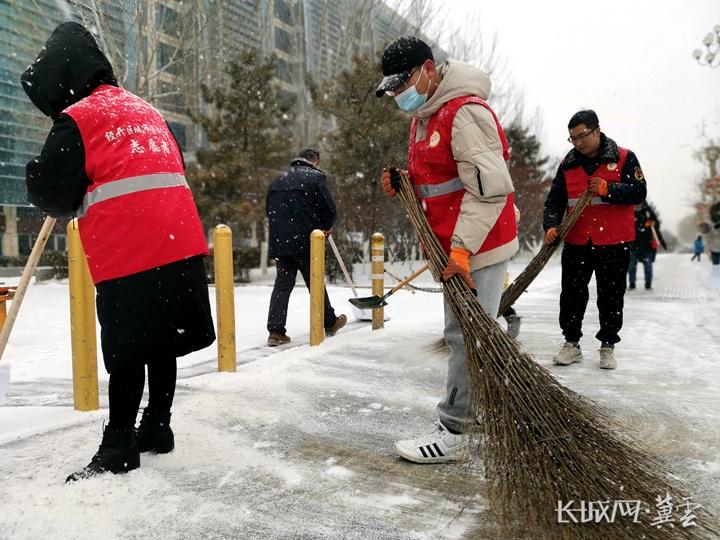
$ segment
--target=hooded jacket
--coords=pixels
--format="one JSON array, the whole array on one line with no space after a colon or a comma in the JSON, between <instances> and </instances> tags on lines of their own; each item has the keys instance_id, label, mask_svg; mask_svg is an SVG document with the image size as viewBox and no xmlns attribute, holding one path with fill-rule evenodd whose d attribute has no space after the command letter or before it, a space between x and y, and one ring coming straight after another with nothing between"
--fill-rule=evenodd
<instances>
[{"instance_id":1,"label":"hooded jacket","mask_svg":"<svg viewBox=\"0 0 720 540\"><path fill-rule=\"evenodd\" d=\"M497 221L506 205L508 195L515 192L503 154L503 150L496 123L491 112L482 105L470 103L463 106L456 113L452 123L451 142L453 156L457 164L458 174L466 190L451 240L453 247L460 247L477 254L470 257L471 271L507 260L517 252L519 244L516 235L512 240L489 251L477 253ZM449 59L437 69L442 79L431 98L413 114L417 120L415 128L415 141L425 140L429 120L442 106L456 98L472 95L487 101L492 84L486 74L473 66Z\"/></svg>"},{"instance_id":2,"label":"hooded jacket","mask_svg":"<svg viewBox=\"0 0 720 540\"><path fill-rule=\"evenodd\" d=\"M143 192L144 175L127 178L122 172L144 171L148 175L167 172L183 178L182 156L175 142L161 157L146 155L140 166L116 147L98 145L98 141L105 139L105 125L135 121L140 109L157 120L154 130L171 138L167 126L157 112L146 102L117 87L112 68L88 31L77 23L63 23L57 27L34 62L22 75L21 82L32 102L54 121L40 155L26 165L26 180L29 201L53 217L68 217L78 210L88 194L97 196L80 224L81 234L97 289L98 318L102 328L102 345L105 363L109 373L117 370L126 362L151 362L155 357L180 356L209 345L215 339L201 254L206 253L207 246L191 196L187 193L152 188ZM168 244L166 230L172 229L175 223L187 223L177 228L186 231L193 230L191 245L177 243L175 248L159 247ZM128 195L114 193L126 179L138 192ZM98 92L112 95L101 109L96 98ZM99 194L91 189L103 184L111 188ZM175 205L180 198L188 204Z\"/></svg>"}]
</instances>

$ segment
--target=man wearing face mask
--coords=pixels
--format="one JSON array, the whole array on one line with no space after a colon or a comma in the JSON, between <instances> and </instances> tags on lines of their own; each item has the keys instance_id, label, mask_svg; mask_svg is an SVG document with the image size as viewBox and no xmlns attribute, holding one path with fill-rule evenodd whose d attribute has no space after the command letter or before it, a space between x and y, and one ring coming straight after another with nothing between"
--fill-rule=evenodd
<instances>
[{"instance_id":1,"label":"man wearing face mask","mask_svg":"<svg viewBox=\"0 0 720 540\"><path fill-rule=\"evenodd\" d=\"M389 95L395 99L399 108L412 115L408 156L408 171L431 227L449 256L443 279L459 274L469 286L477 291L478 300L487 313L497 316L508 260L519 250L513 200L514 189L506 164L509 157L508 144L499 121L487 102L491 84L487 75L475 67L452 60L436 66L430 46L414 36L404 36L388 45L382 56L383 79L375 92L377 96ZM420 463L456 461L462 457L467 440L464 434L475 421L475 413L468 410L469 401L468 380L462 331L446 299L444 335L450 349L446 395L437 407L439 418L436 429L426 436L397 442L396 449L403 458ZM393 196L400 187L385 170L382 175L382 184L388 195Z\"/></svg>"}]
</instances>

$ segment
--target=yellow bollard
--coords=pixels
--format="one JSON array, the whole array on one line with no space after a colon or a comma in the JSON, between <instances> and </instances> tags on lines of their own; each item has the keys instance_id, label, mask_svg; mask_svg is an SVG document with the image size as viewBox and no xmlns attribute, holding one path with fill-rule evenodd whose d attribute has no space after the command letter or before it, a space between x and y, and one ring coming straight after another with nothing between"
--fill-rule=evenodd
<instances>
[{"instance_id":1,"label":"yellow bollard","mask_svg":"<svg viewBox=\"0 0 720 540\"><path fill-rule=\"evenodd\" d=\"M223 372L235 372L237 363L236 352L234 295L234 274L232 244L232 231L227 225L218 225L214 232L214 262L217 315L218 371Z\"/></svg>"},{"instance_id":2,"label":"yellow bollard","mask_svg":"<svg viewBox=\"0 0 720 540\"><path fill-rule=\"evenodd\" d=\"M372 294L382 297L384 294L384 236L378 232L372 235L371 262ZM384 327L384 307L372 310L372 329L380 329Z\"/></svg>"},{"instance_id":3,"label":"yellow bollard","mask_svg":"<svg viewBox=\"0 0 720 540\"><path fill-rule=\"evenodd\" d=\"M323 231L315 229L311 234L310 245L310 346L320 345L324 339L324 291L325 257L325 236Z\"/></svg>"},{"instance_id":4,"label":"yellow bollard","mask_svg":"<svg viewBox=\"0 0 720 540\"><path fill-rule=\"evenodd\" d=\"M80 237L77 219L72 219L67 226L69 290L70 296L71 340L73 375L74 409L82 411L99 410L99 396L97 366L97 353L95 307L95 291Z\"/></svg>"}]
</instances>

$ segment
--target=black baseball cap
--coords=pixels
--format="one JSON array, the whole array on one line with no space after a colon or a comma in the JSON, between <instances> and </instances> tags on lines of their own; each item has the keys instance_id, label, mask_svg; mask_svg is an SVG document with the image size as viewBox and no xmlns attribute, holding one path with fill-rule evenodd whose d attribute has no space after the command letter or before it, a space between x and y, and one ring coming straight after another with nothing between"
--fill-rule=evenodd
<instances>
[{"instance_id":1,"label":"black baseball cap","mask_svg":"<svg viewBox=\"0 0 720 540\"><path fill-rule=\"evenodd\" d=\"M410 72L416 67L421 65L427 60L434 60L432 50L425 42L414 36L403 36L390 43L382 53L382 71L384 76L376 90L376 96L380 97L387 91L394 91L405 83L410 77Z\"/></svg>"}]
</instances>

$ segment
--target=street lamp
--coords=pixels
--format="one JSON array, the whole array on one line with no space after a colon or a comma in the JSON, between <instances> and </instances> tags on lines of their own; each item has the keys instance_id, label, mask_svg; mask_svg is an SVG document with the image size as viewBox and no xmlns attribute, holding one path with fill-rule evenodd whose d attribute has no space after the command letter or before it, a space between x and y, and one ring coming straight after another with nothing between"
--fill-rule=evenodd
<instances>
[{"instance_id":1,"label":"street lamp","mask_svg":"<svg viewBox=\"0 0 720 540\"><path fill-rule=\"evenodd\" d=\"M692 55L700 65L707 65L713 68L720 67L720 24L714 26L713 31L707 34L704 38L702 42L706 49L704 53L700 48L693 51Z\"/></svg>"}]
</instances>

